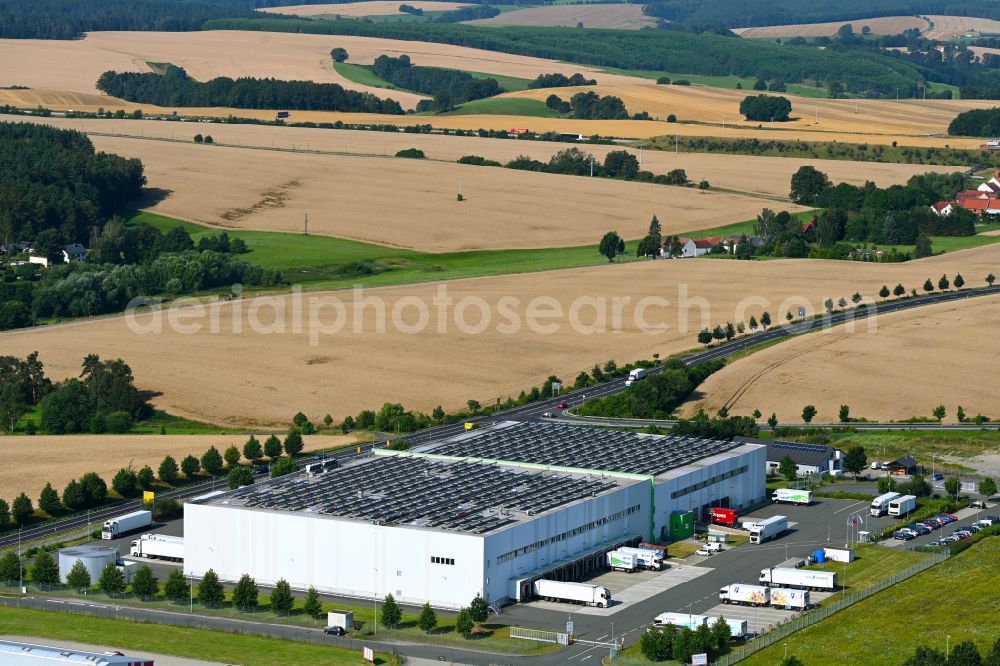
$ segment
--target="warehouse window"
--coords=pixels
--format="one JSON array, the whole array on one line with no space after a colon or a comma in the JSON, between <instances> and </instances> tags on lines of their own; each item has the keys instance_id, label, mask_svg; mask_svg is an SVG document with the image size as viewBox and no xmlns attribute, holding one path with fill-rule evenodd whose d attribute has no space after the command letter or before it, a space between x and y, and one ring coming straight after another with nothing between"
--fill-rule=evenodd
<instances>
[{"instance_id":1,"label":"warehouse window","mask_svg":"<svg viewBox=\"0 0 1000 666\"><path fill-rule=\"evenodd\" d=\"M698 483L680 489L671 493L671 499L675 499L692 493L725 480L746 473L749 467L745 465L735 469L716 475Z\"/></svg>"},{"instance_id":2,"label":"warehouse window","mask_svg":"<svg viewBox=\"0 0 1000 666\"><path fill-rule=\"evenodd\" d=\"M434 564L455 565L455 562L454 558L448 558L435 556L431 556L431 562Z\"/></svg>"}]
</instances>

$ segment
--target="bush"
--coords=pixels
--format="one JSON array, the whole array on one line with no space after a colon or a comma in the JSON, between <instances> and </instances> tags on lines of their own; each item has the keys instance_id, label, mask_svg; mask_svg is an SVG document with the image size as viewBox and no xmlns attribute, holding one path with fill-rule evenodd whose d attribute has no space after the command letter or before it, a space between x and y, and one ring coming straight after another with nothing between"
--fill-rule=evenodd
<instances>
[{"instance_id":1,"label":"bush","mask_svg":"<svg viewBox=\"0 0 1000 666\"><path fill-rule=\"evenodd\" d=\"M788 121L792 106L788 99L780 96L764 95L746 96L740 104L740 113L745 116L747 120L766 121Z\"/></svg>"},{"instance_id":2,"label":"bush","mask_svg":"<svg viewBox=\"0 0 1000 666\"><path fill-rule=\"evenodd\" d=\"M404 158L420 159L424 159L425 155L423 151L419 149L415 148L409 148L398 151L395 155L395 157Z\"/></svg>"}]
</instances>

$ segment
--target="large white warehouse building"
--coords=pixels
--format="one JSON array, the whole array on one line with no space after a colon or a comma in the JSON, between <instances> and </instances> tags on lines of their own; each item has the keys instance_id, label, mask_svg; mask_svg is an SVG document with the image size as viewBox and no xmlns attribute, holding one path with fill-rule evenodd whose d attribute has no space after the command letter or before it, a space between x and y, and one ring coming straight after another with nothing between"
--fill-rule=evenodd
<instances>
[{"instance_id":1,"label":"large white warehouse building","mask_svg":"<svg viewBox=\"0 0 1000 666\"><path fill-rule=\"evenodd\" d=\"M267 586L284 577L294 588L316 587L320 592L378 600L391 593L400 602L459 609L479 593L496 605L528 598L531 582L541 577L572 581L604 568L605 553L622 545L669 538L674 513L699 512L708 506L745 507L765 498L766 446L719 441L657 436L553 424L506 422L407 452L379 449L373 456L317 474L299 473L185 505L185 573L198 577L211 568L224 580L235 580L245 573Z\"/></svg>"}]
</instances>

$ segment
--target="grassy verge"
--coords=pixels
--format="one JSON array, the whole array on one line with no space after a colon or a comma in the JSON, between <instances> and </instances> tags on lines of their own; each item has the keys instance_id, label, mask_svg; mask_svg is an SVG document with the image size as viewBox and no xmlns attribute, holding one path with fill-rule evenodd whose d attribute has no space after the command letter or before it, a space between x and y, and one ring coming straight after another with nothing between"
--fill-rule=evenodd
<instances>
[{"instance_id":1,"label":"grassy verge","mask_svg":"<svg viewBox=\"0 0 1000 666\"><path fill-rule=\"evenodd\" d=\"M50 639L75 641L106 646L111 638L116 648L140 650L225 663L239 662L248 666L295 666L309 663L364 664L360 651L324 645L313 645L253 636L161 625L135 623L63 613L7 608L0 608L0 626L6 634L34 636ZM391 656L379 653L375 664L389 664Z\"/></svg>"},{"instance_id":2,"label":"grassy verge","mask_svg":"<svg viewBox=\"0 0 1000 666\"><path fill-rule=\"evenodd\" d=\"M288 281L315 289L331 289L349 287L355 285L378 286L582 267L608 263L597 251L596 245L566 248L478 251L431 254L322 236L309 236L287 233L251 231L229 231L230 236L244 240L251 252L242 256L251 262L280 269ZM130 216L129 223L148 223L164 231L176 225L183 225L195 240L206 234L217 234L217 230L145 212ZM618 261L625 261L634 256L637 240L626 243L626 256ZM373 262L359 268L359 262Z\"/></svg>"},{"instance_id":3,"label":"grassy verge","mask_svg":"<svg viewBox=\"0 0 1000 666\"><path fill-rule=\"evenodd\" d=\"M945 562L867 599L787 638L788 656L795 655L811 666L831 666L872 663L873 655L877 655L877 663L898 664L913 654L915 647L922 644L945 651L945 635L950 636L952 646L967 640L975 641L984 653L997 637L996 624L988 619L1000 614L1000 589L995 582L995 564L1000 558L1000 538L986 540ZM782 660L784 645L779 643L741 662L747 666L772 666ZM891 630L891 636L877 629L883 626Z\"/></svg>"},{"instance_id":4,"label":"grassy verge","mask_svg":"<svg viewBox=\"0 0 1000 666\"><path fill-rule=\"evenodd\" d=\"M152 416L136 424L129 433L136 434L152 434L215 435L236 434L246 432L246 429L231 428L202 422L168 414L159 410L155 410Z\"/></svg>"},{"instance_id":5,"label":"grassy verge","mask_svg":"<svg viewBox=\"0 0 1000 666\"><path fill-rule=\"evenodd\" d=\"M837 572L838 583L850 590L860 590L872 584L888 578L894 574L932 556L931 555L897 548L891 548L870 544L859 544L855 550L855 559L848 563L834 562L830 561L808 567L812 570Z\"/></svg>"}]
</instances>

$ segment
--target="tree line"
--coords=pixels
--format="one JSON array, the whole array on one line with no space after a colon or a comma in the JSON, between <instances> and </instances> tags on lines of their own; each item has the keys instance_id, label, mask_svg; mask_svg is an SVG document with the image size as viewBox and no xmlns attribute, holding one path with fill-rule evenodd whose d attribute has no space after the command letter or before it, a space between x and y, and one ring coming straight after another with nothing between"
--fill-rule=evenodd
<instances>
[{"instance_id":1,"label":"tree line","mask_svg":"<svg viewBox=\"0 0 1000 666\"><path fill-rule=\"evenodd\" d=\"M570 114L570 117L578 119L597 119L601 120L628 119L629 115L624 103L620 98L610 95L602 96L590 91L577 93L571 97L568 103L554 94L548 96L546 100L546 107L562 114ZM648 119L648 113L637 114L636 119Z\"/></svg>"},{"instance_id":2,"label":"tree line","mask_svg":"<svg viewBox=\"0 0 1000 666\"><path fill-rule=\"evenodd\" d=\"M974 109L960 113L948 124L948 135L993 138L1000 136L1000 108L995 107L988 109ZM999 95L989 97L993 99L1000 98Z\"/></svg>"},{"instance_id":3,"label":"tree line","mask_svg":"<svg viewBox=\"0 0 1000 666\"><path fill-rule=\"evenodd\" d=\"M717 360L687 368L681 360L666 362L658 373L642 380L637 381L624 392L603 398L589 400L575 411L584 416L660 419L669 418L675 409L687 399L695 389L700 384L710 375L724 366L724 361Z\"/></svg>"},{"instance_id":4,"label":"tree line","mask_svg":"<svg viewBox=\"0 0 1000 666\"><path fill-rule=\"evenodd\" d=\"M0 217L0 243L35 241L40 234L49 230L61 243L86 242L92 228L101 228L108 218L138 196L146 182L141 162L137 159L127 159L112 154L96 152L90 139L81 132L32 123L0 122L0 161L5 165L0 171L0 189L3 193L3 213Z\"/></svg>"},{"instance_id":5,"label":"tree line","mask_svg":"<svg viewBox=\"0 0 1000 666\"><path fill-rule=\"evenodd\" d=\"M551 74L540 74L535 79L528 83L527 88L543 88L568 87L592 85L596 85L596 79L588 79L579 73L575 73L569 76L559 73L553 73Z\"/></svg>"},{"instance_id":6,"label":"tree line","mask_svg":"<svg viewBox=\"0 0 1000 666\"><path fill-rule=\"evenodd\" d=\"M477 79L467 72L452 69L418 66L413 66L408 55L403 54L398 57L382 55L376 58L371 68L375 75L399 88L434 95L433 102L428 101L426 106L431 106L438 111L448 111L457 104L493 96L504 92L495 78ZM423 110L418 103L418 111Z\"/></svg>"},{"instance_id":7,"label":"tree line","mask_svg":"<svg viewBox=\"0 0 1000 666\"><path fill-rule=\"evenodd\" d=\"M164 74L107 71L98 78L96 87L107 94L134 102L170 107L206 107L217 106L256 109L281 109L335 111L384 114L402 114L403 110L395 100L378 98L373 94L343 89L339 84L243 77L236 79L222 76L202 83L192 79L183 68L170 65Z\"/></svg>"}]
</instances>

